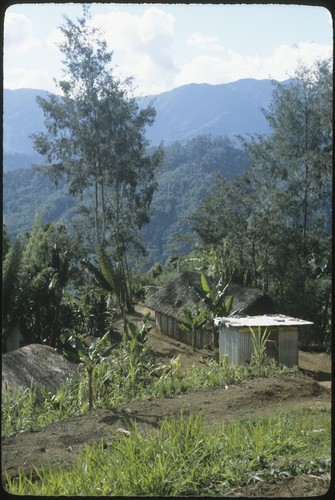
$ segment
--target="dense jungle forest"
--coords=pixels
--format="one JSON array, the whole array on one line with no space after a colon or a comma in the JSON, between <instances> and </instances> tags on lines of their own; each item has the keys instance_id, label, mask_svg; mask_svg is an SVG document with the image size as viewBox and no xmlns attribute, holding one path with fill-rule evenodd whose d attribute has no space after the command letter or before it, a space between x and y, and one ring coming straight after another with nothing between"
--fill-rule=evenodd
<instances>
[{"instance_id":1,"label":"dense jungle forest","mask_svg":"<svg viewBox=\"0 0 335 500\"><path fill-rule=\"evenodd\" d=\"M144 300L149 286L161 284L175 273L186 269L202 271L214 281L234 282L261 289L275 298L280 313L303 318L314 322L304 341L330 348L332 254L331 229L332 174L332 99L333 79L330 61L317 61L312 68L301 66L287 83L275 85L271 107L263 111L272 132L266 136L239 137L239 148L226 137L200 136L186 142L152 148L145 138L145 130L156 118L152 104L141 110L131 92L130 83L117 81L108 69L112 57L98 33L87 25L84 17L75 33L71 22L63 26L66 78L58 83L63 98L51 94L37 100L45 116L46 132L33 135L34 149L46 159L44 166L4 173L3 280L3 351L9 337L19 331L24 345L35 342L58 346L63 345L69 331L97 336L105 334L116 318L133 309L135 303ZM16 212L15 227L10 216ZM99 49L94 53L93 41Z\"/></svg>"}]
</instances>

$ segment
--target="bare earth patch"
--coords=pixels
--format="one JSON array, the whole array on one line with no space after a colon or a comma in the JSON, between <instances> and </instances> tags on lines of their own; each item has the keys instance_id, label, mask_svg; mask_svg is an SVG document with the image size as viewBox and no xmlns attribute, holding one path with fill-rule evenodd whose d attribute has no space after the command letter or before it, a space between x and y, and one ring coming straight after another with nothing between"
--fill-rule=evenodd
<instances>
[{"instance_id":1,"label":"bare earth patch","mask_svg":"<svg viewBox=\"0 0 335 500\"><path fill-rule=\"evenodd\" d=\"M330 356L318 353L299 353L299 363L306 372L293 376L283 376L279 378L261 378L248 380L238 385L232 385L227 388L219 388L188 393L169 398L149 399L142 401L134 401L117 408L98 409L84 415L64 420L50 425L36 432L24 432L2 439L2 469L3 481L5 472L15 477L20 469L29 474L33 465L37 467L47 466L67 468L71 466L86 443L94 443L102 439L109 441L120 428L126 429L132 421L136 421L138 433L153 433L162 419L168 416L177 415L182 411L186 415L195 412L202 412L206 427L217 427L228 421L261 417L276 416L280 413L303 408L318 408L331 411L330 372ZM267 496L312 496L326 494L330 484L330 474L324 474L319 476L300 476L283 480L278 483L260 483L253 485L243 486L232 492L232 496L262 497ZM185 370L194 363L199 363L200 357L213 356L213 352L209 351L192 352L191 347L172 341L153 330L150 334L149 342L161 361L166 362L173 356L180 353L182 357L182 366ZM319 371L327 375L326 386L316 380Z\"/></svg>"}]
</instances>

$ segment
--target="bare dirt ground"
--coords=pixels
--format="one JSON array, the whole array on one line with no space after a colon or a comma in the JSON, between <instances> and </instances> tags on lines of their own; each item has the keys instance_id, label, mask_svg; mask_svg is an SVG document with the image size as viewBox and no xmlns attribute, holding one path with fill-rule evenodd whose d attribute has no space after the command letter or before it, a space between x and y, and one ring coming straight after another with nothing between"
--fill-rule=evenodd
<instances>
[{"instance_id":1,"label":"bare dirt ground","mask_svg":"<svg viewBox=\"0 0 335 500\"><path fill-rule=\"evenodd\" d=\"M299 366L302 372L293 376L287 375L280 378L261 378L248 380L238 385L183 394L175 397L134 401L116 408L98 409L84 415L57 422L37 432L26 432L17 434L2 440L2 468L3 480L5 471L11 476L17 476L19 468L28 474L34 466L70 467L86 443L94 443L103 438L108 441L122 429L127 429L131 421L136 421L138 432L145 434L152 433L158 427L161 420L167 416L178 415L181 410L186 414L202 411L205 427L215 427L228 421L277 415L281 412L304 408L320 408L331 411L331 357L324 353L310 353L299 351ZM330 473L316 476L309 475L289 478L277 483L261 483L254 485L242 485L230 495L232 496L267 497L290 497L319 496L325 494L330 486ZM200 363L201 356L205 358L216 356L212 351L198 350L194 353L190 347L161 335L153 328L149 336L149 344L155 351L160 361L165 363L175 355L181 354L182 369L187 370L191 365ZM132 319L140 321L145 309L139 307Z\"/></svg>"}]
</instances>

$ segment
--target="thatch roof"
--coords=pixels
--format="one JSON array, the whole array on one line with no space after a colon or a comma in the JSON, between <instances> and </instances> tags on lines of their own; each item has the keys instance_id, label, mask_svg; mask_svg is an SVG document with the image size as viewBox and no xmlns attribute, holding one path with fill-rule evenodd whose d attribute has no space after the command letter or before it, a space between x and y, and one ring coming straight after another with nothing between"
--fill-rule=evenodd
<instances>
[{"instance_id":1,"label":"thatch roof","mask_svg":"<svg viewBox=\"0 0 335 500\"><path fill-rule=\"evenodd\" d=\"M200 274L189 271L185 271L169 281L145 301L145 306L155 311L176 319L181 321L181 311L186 307L190 307L197 305L204 307L204 304L201 298L195 291L194 286L201 286L200 278Z\"/></svg>"},{"instance_id":2,"label":"thatch roof","mask_svg":"<svg viewBox=\"0 0 335 500\"><path fill-rule=\"evenodd\" d=\"M276 313L274 301L269 295L256 288L246 287L239 284L231 283L227 289L227 294L233 296L233 310L238 310L239 314L253 315L264 314L271 314Z\"/></svg>"},{"instance_id":3,"label":"thatch roof","mask_svg":"<svg viewBox=\"0 0 335 500\"><path fill-rule=\"evenodd\" d=\"M206 306L195 290L195 287L201 288L201 276L198 272L185 271L169 281L146 300L145 305L156 312L163 314L181 321L182 317L182 313L183 308L197 305L202 308ZM239 309L239 314L267 314L274 313L274 303L270 296L255 288L251 288L236 284L230 284L227 290L227 295L233 295L233 310Z\"/></svg>"}]
</instances>

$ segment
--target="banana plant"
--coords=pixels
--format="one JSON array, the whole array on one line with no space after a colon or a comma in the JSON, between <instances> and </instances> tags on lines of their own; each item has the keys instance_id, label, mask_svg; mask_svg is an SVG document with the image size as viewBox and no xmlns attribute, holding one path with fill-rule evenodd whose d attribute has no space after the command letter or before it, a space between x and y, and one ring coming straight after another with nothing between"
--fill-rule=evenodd
<instances>
[{"instance_id":1,"label":"banana plant","mask_svg":"<svg viewBox=\"0 0 335 500\"><path fill-rule=\"evenodd\" d=\"M212 347L214 348L217 342L218 331L213 319L218 316L222 316L227 317L234 314L237 311L232 311L233 301L233 296L227 294L228 284L222 287L221 281L215 286L211 286L208 282L203 272L201 275L201 289L197 290L204 302L207 308L206 312L206 316L211 325L212 335Z\"/></svg>"},{"instance_id":2,"label":"banana plant","mask_svg":"<svg viewBox=\"0 0 335 500\"><path fill-rule=\"evenodd\" d=\"M98 262L99 268L86 259L83 262L87 269L91 274L99 287L100 294L113 294L116 296L121 312L124 325L124 345L128 339L128 330L125 316L126 306L126 286L124 276L121 269L114 267L111 261L103 250L100 250L98 258Z\"/></svg>"},{"instance_id":3,"label":"banana plant","mask_svg":"<svg viewBox=\"0 0 335 500\"><path fill-rule=\"evenodd\" d=\"M89 347L87 347L79 336L72 334L68 336L67 341L75 351L81 363L86 369L88 377L88 394L89 410L93 409L93 373L95 368L101 361L109 356L112 352L113 347L110 344L108 331L102 338L95 338Z\"/></svg>"},{"instance_id":4,"label":"banana plant","mask_svg":"<svg viewBox=\"0 0 335 500\"><path fill-rule=\"evenodd\" d=\"M190 308L186 307L182 309L182 316L183 314L182 322L177 325L183 330L187 332L191 331L191 340L192 350L195 351L195 339L196 331L200 328L205 324L207 319L206 317L206 313L205 309L199 308L198 307Z\"/></svg>"}]
</instances>

